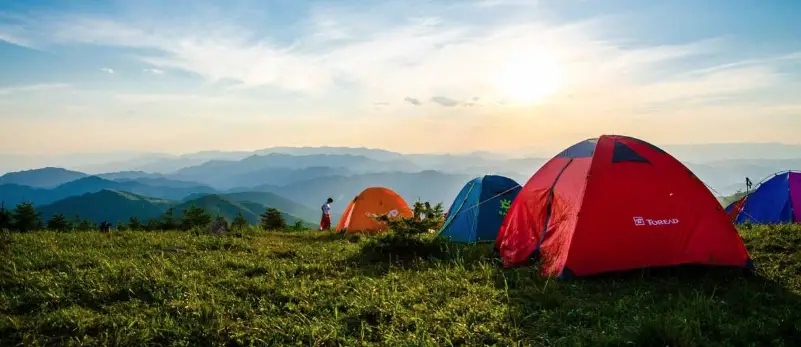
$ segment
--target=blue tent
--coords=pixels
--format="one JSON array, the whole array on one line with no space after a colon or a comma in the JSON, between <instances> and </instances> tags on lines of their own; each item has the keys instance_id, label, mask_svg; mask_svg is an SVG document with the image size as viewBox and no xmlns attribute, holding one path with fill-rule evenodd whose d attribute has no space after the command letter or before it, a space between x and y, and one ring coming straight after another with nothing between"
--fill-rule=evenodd
<instances>
[{"instance_id":1,"label":"blue tent","mask_svg":"<svg viewBox=\"0 0 801 347\"><path fill-rule=\"evenodd\" d=\"M768 224L791 223L801 222L801 172L787 171L776 174L760 183L750 194L726 207L726 211L735 224L749 223Z\"/></svg>"},{"instance_id":2,"label":"blue tent","mask_svg":"<svg viewBox=\"0 0 801 347\"><path fill-rule=\"evenodd\" d=\"M459 193L449 209L447 218L438 235L452 241L468 243L477 242L493 242L497 236L500 226L509 207L522 187L515 181L506 177L494 175L487 175L482 177L478 177L468 182Z\"/></svg>"}]
</instances>

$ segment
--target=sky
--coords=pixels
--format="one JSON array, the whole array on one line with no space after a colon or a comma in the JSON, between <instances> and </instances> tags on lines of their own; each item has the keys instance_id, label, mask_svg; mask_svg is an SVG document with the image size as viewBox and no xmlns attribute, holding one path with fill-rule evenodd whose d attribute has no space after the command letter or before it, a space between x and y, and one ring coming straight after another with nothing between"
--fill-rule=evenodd
<instances>
[{"instance_id":1,"label":"sky","mask_svg":"<svg viewBox=\"0 0 801 347\"><path fill-rule=\"evenodd\" d=\"M583 139L611 133L633 136L658 144L744 142L779 142L801 145L801 27L801 1L706 0L536 0L266 1L140 0L134 1L0 0L0 154L33 155L120 151L183 153L205 150L249 150L274 146L359 146L410 152L510 151L522 148L558 150Z\"/></svg>"}]
</instances>

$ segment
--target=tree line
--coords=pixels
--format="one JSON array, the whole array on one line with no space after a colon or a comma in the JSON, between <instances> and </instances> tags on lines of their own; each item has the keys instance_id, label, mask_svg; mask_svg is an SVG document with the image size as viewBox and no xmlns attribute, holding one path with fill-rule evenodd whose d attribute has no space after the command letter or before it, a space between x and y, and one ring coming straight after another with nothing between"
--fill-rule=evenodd
<instances>
[{"instance_id":1,"label":"tree line","mask_svg":"<svg viewBox=\"0 0 801 347\"><path fill-rule=\"evenodd\" d=\"M170 207L159 217L143 221L134 215L126 221L116 221L116 230L152 231L161 230L189 230L208 227L213 223L224 222L226 229L243 229L251 226L240 211L230 223L226 218L218 213L214 215L202 208L193 205L186 208L180 216L176 215L174 208ZM0 230L8 230L18 232L28 232L45 229L56 231L87 231L101 228L100 224L95 223L87 218L82 218L77 215L70 218L62 214L54 214L49 220L44 221L32 202L22 202L12 210L6 209L4 204L0 206ZM265 230L283 230L289 227L284 217L278 209L269 207L260 216L260 227ZM302 221L297 221L291 228L302 229L303 225Z\"/></svg>"}]
</instances>

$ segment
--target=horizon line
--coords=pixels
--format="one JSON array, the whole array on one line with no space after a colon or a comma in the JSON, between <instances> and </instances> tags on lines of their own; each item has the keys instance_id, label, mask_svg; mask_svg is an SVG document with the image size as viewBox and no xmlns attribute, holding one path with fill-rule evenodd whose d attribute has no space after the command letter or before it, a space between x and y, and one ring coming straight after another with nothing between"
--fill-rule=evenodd
<instances>
[{"instance_id":1,"label":"horizon line","mask_svg":"<svg viewBox=\"0 0 801 347\"><path fill-rule=\"evenodd\" d=\"M57 153L53 154L35 153L24 154L18 153L4 153L0 152L0 156L30 157L37 156L69 156L126 154L133 155L160 155L176 157L209 153L249 153L261 151L280 149L336 149L367 150L388 152L393 154L410 155L466 155L478 153L497 154L501 154L505 151L530 152L545 151L547 149L541 149L521 147L501 151L495 150L474 150L458 152L445 152L441 151L423 152L406 152L377 147L353 146L339 146L335 145L313 146L304 145L304 146L278 145L251 149L200 149L186 152L152 151L139 151L131 149L125 149L105 151L79 152ZM796 146L801 147L801 143L792 143L773 141L765 141L763 142L716 142L694 143L681 143L659 144L658 146L666 147L689 146L732 145L767 145Z\"/></svg>"}]
</instances>

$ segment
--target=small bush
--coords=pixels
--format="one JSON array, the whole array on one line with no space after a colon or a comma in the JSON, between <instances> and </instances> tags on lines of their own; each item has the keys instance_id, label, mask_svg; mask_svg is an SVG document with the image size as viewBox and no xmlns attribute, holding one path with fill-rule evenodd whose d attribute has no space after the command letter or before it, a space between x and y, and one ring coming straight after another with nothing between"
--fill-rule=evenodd
<instances>
[{"instance_id":1,"label":"small bush","mask_svg":"<svg viewBox=\"0 0 801 347\"><path fill-rule=\"evenodd\" d=\"M296 231L300 231L306 229L301 220L296 220L292 227L292 230Z\"/></svg>"},{"instance_id":2,"label":"small bush","mask_svg":"<svg viewBox=\"0 0 801 347\"><path fill-rule=\"evenodd\" d=\"M266 230L282 230L286 228L286 222L284 217L278 209L272 208L266 208L265 212L260 216L262 228Z\"/></svg>"},{"instance_id":3,"label":"small bush","mask_svg":"<svg viewBox=\"0 0 801 347\"><path fill-rule=\"evenodd\" d=\"M439 238L433 238L425 235L413 234L388 233L377 237L367 239L362 245L362 251L359 256L360 260L366 262L381 262L406 263L418 260L434 259L443 257L447 251L447 246L443 240Z\"/></svg>"},{"instance_id":4,"label":"small bush","mask_svg":"<svg viewBox=\"0 0 801 347\"><path fill-rule=\"evenodd\" d=\"M429 233L438 230L442 225L444 221L442 203L439 203L432 207L429 202L416 201L413 206L414 217L392 217L386 214L376 216L375 219L387 224L388 228L399 235L415 235Z\"/></svg>"}]
</instances>

